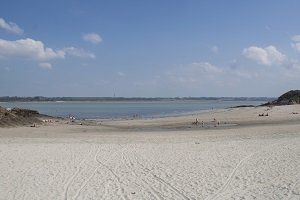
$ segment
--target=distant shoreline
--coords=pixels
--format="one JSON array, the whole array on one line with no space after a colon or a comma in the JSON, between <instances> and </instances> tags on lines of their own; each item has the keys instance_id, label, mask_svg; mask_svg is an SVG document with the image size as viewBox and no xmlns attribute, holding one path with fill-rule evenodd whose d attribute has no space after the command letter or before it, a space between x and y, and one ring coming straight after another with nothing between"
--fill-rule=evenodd
<instances>
[{"instance_id":1,"label":"distant shoreline","mask_svg":"<svg viewBox=\"0 0 300 200\"><path fill-rule=\"evenodd\" d=\"M142 97L44 97L40 96L36 97L18 97L2 96L4 97L0 97L0 102L143 102L147 101L151 102L158 101L156 102L165 101L203 101L207 100L226 101L242 101L246 100L253 101L272 101L276 99L277 98L269 97L169 97L171 98L159 97L148 98Z\"/></svg>"},{"instance_id":2,"label":"distant shoreline","mask_svg":"<svg viewBox=\"0 0 300 200\"><path fill-rule=\"evenodd\" d=\"M36 110L41 113L52 116L63 117L73 116L78 119L114 119L119 118L123 119L152 118L159 118L173 116L180 116L194 114L211 110L228 108L234 106L247 105L251 104L257 106L267 101L247 100L220 100L172 100L150 101L73 101L58 101L60 102L52 101L32 101L18 102L14 101L8 102L0 102L0 106L10 108L18 107L27 109Z\"/></svg>"}]
</instances>

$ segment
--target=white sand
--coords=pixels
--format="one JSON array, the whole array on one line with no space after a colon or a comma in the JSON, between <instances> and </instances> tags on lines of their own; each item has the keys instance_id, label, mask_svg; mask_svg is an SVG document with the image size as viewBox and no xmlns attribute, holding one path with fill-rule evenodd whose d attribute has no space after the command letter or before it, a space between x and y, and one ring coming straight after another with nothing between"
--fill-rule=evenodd
<instances>
[{"instance_id":1,"label":"white sand","mask_svg":"<svg viewBox=\"0 0 300 200\"><path fill-rule=\"evenodd\" d=\"M290 114L294 112L300 113L300 106L284 106L271 109L263 108L244 108L214 111L209 113L183 117L147 120L109 121L102 122L101 126L86 126L59 124L42 126L35 128L24 127L16 128L0 128L0 199L155 199L300 199L300 114ZM208 124L214 125L213 118L220 122L220 126L215 127L211 126L203 127L190 124L196 118ZM257 117L262 112L268 112L269 117ZM228 127L224 124L239 124Z\"/></svg>"}]
</instances>

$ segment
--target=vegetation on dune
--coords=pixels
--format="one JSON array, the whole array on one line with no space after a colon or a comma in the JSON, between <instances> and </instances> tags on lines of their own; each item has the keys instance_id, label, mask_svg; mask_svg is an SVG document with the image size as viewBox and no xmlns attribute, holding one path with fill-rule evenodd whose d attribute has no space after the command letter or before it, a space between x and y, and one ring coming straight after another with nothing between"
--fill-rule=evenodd
<instances>
[{"instance_id":1,"label":"vegetation on dune","mask_svg":"<svg viewBox=\"0 0 300 200\"><path fill-rule=\"evenodd\" d=\"M27 109L22 109L18 108L8 109L0 107L0 127L9 127L18 126L29 125L33 124L40 123L40 121L39 117L43 116L41 115L36 111Z\"/></svg>"},{"instance_id":2,"label":"vegetation on dune","mask_svg":"<svg viewBox=\"0 0 300 200\"><path fill-rule=\"evenodd\" d=\"M265 104L263 104L267 106L272 105L287 105L300 104L300 90L292 90L290 91L289 91L280 96L277 100L270 102L269 102Z\"/></svg>"},{"instance_id":3,"label":"vegetation on dune","mask_svg":"<svg viewBox=\"0 0 300 200\"><path fill-rule=\"evenodd\" d=\"M292 90L280 96L278 99L279 102L288 102L290 104L300 104L300 90Z\"/></svg>"}]
</instances>

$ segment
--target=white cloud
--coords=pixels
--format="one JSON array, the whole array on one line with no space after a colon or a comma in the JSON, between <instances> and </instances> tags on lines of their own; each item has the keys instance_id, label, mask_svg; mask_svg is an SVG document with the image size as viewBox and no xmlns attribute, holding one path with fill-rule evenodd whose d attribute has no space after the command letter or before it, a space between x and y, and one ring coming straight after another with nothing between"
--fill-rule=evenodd
<instances>
[{"instance_id":1,"label":"white cloud","mask_svg":"<svg viewBox=\"0 0 300 200\"><path fill-rule=\"evenodd\" d=\"M237 71L232 71L233 73L239 77L243 78L247 78L248 79L252 78L252 74L249 72L244 71L240 71L236 70Z\"/></svg>"},{"instance_id":2,"label":"white cloud","mask_svg":"<svg viewBox=\"0 0 300 200\"><path fill-rule=\"evenodd\" d=\"M292 38L292 41L296 42L300 42L300 35L295 35L293 36L292 36L291 40Z\"/></svg>"},{"instance_id":3,"label":"white cloud","mask_svg":"<svg viewBox=\"0 0 300 200\"><path fill-rule=\"evenodd\" d=\"M40 68L48 70L51 70L52 69L52 65L49 63L41 63L39 64Z\"/></svg>"},{"instance_id":4,"label":"white cloud","mask_svg":"<svg viewBox=\"0 0 300 200\"><path fill-rule=\"evenodd\" d=\"M218 80L219 77L222 77L223 73L222 69L208 62L195 62L190 64L174 68L170 70L165 73L165 78L162 78L163 81L169 81L169 83L179 84L180 86L189 87L190 87L190 84L196 84L196 85L205 83L208 81L213 81Z\"/></svg>"},{"instance_id":5,"label":"white cloud","mask_svg":"<svg viewBox=\"0 0 300 200\"><path fill-rule=\"evenodd\" d=\"M179 91L186 95L192 95L197 96L203 94L210 96L211 95L223 95L224 87L231 87L231 85L235 85L238 79L241 79L235 75L225 68L220 67L210 63L211 62L193 62L193 63L171 68L166 73L162 75L160 79L157 79L157 85L162 85L167 88L168 92L173 90L175 95Z\"/></svg>"},{"instance_id":6,"label":"white cloud","mask_svg":"<svg viewBox=\"0 0 300 200\"><path fill-rule=\"evenodd\" d=\"M118 75L122 77L122 76L126 76L126 74L122 72L118 72Z\"/></svg>"},{"instance_id":7,"label":"white cloud","mask_svg":"<svg viewBox=\"0 0 300 200\"><path fill-rule=\"evenodd\" d=\"M221 73L223 70L207 62L196 62L192 63L192 65L199 69L200 69L206 72L213 73Z\"/></svg>"},{"instance_id":8,"label":"white cloud","mask_svg":"<svg viewBox=\"0 0 300 200\"><path fill-rule=\"evenodd\" d=\"M274 64L281 64L286 60L286 56L277 50L276 47L272 46L269 46L265 48L255 47L257 46L252 46L248 48L245 48L242 53L242 55L243 55L249 59L253 60L262 65L266 65L268 66Z\"/></svg>"},{"instance_id":9,"label":"white cloud","mask_svg":"<svg viewBox=\"0 0 300 200\"><path fill-rule=\"evenodd\" d=\"M231 69L235 69L238 68L239 64L237 60L238 59L233 59L230 63L230 65L229 65Z\"/></svg>"},{"instance_id":10,"label":"white cloud","mask_svg":"<svg viewBox=\"0 0 300 200\"><path fill-rule=\"evenodd\" d=\"M44 47L44 46L43 42L34 40L29 38L25 39L22 39L14 41L11 41L0 39L0 57L15 57L28 59L41 60L48 60L56 58L64 58L65 54L64 52L59 50L58 51L52 50L54 49Z\"/></svg>"},{"instance_id":11,"label":"white cloud","mask_svg":"<svg viewBox=\"0 0 300 200\"><path fill-rule=\"evenodd\" d=\"M300 71L300 61L296 59L290 59L285 65L284 67L288 70L296 72L294 71Z\"/></svg>"},{"instance_id":12,"label":"white cloud","mask_svg":"<svg viewBox=\"0 0 300 200\"><path fill-rule=\"evenodd\" d=\"M58 50L54 50L51 48L46 48L43 42L34 40L29 38L26 39L22 39L14 41L11 41L0 39L0 57L5 58L17 58L37 60L42 61L61 58L60 59L66 58L64 57L67 56L73 56L83 58L95 58L96 56L92 53L86 51L82 49L80 49L73 47L68 47Z\"/></svg>"},{"instance_id":13,"label":"white cloud","mask_svg":"<svg viewBox=\"0 0 300 200\"><path fill-rule=\"evenodd\" d=\"M6 71L10 71L10 68L6 66L7 67L2 68Z\"/></svg>"},{"instance_id":14,"label":"white cloud","mask_svg":"<svg viewBox=\"0 0 300 200\"><path fill-rule=\"evenodd\" d=\"M216 54L219 52L219 48L217 46L213 46L212 48L211 46L211 51Z\"/></svg>"},{"instance_id":15,"label":"white cloud","mask_svg":"<svg viewBox=\"0 0 300 200\"><path fill-rule=\"evenodd\" d=\"M2 18L0 18L0 28L1 28L7 31L17 34L22 34L23 32L23 30L16 24L12 22L7 22Z\"/></svg>"},{"instance_id":16,"label":"white cloud","mask_svg":"<svg viewBox=\"0 0 300 200\"><path fill-rule=\"evenodd\" d=\"M291 40L294 42L291 44L292 48L293 48L298 51L300 52L300 35L296 35L292 36Z\"/></svg>"},{"instance_id":17,"label":"white cloud","mask_svg":"<svg viewBox=\"0 0 300 200\"><path fill-rule=\"evenodd\" d=\"M298 43L293 43L291 44L292 48L293 48L298 51L300 52L300 42Z\"/></svg>"},{"instance_id":18,"label":"white cloud","mask_svg":"<svg viewBox=\"0 0 300 200\"><path fill-rule=\"evenodd\" d=\"M63 48L62 51L66 54L72 56L83 58L91 58L93 59L97 57L93 54L93 53L85 51L86 50L76 48L74 47L65 47L67 48Z\"/></svg>"},{"instance_id":19,"label":"white cloud","mask_svg":"<svg viewBox=\"0 0 300 200\"><path fill-rule=\"evenodd\" d=\"M87 33L89 34L84 34L83 36L83 40L87 41L94 44L97 44L103 41L100 35L99 35L95 33Z\"/></svg>"}]
</instances>

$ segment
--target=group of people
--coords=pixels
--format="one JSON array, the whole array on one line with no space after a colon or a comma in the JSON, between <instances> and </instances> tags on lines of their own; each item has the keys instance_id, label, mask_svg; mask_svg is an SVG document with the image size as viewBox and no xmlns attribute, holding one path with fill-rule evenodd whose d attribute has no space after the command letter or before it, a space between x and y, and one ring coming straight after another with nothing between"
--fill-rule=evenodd
<instances>
[{"instance_id":1,"label":"group of people","mask_svg":"<svg viewBox=\"0 0 300 200\"><path fill-rule=\"evenodd\" d=\"M269 114L267 112L266 114L262 113L263 114L259 114L259 116L269 116Z\"/></svg>"},{"instance_id":2,"label":"group of people","mask_svg":"<svg viewBox=\"0 0 300 200\"><path fill-rule=\"evenodd\" d=\"M73 116L72 117L69 113L69 118L71 122L73 122L77 119Z\"/></svg>"},{"instance_id":3,"label":"group of people","mask_svg":"<svg viewBox=\"0 0 300 200\"><path fill-rule=\"evenodd\" d=\"M193 123L194 125L198 125L201 124L201 127L204 127L204 121L199 122L198 118L196 118L196 119ZM220 121L218 121L215 117L212 122L216 123L214 124L215 128L217 125L220 125Z\"/></svg>"},{"instance_id":4,"label":"group of people","mask_svg":"<svg viewBox=\"0 0 300 200\"><path fill-rule=\"evenodd\" d=\"M195 122L192 123L195 125L201 124L200 123L200 121L199 123L198 118L196 118ZM202 128L204 125L204 121L201 121Z\"/></svg>"}]
</instances>

